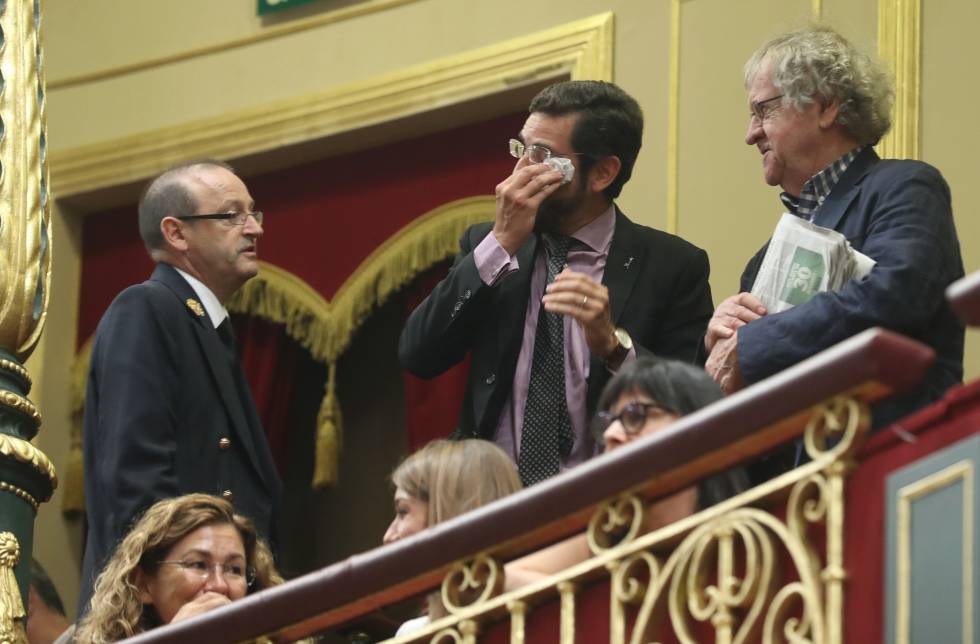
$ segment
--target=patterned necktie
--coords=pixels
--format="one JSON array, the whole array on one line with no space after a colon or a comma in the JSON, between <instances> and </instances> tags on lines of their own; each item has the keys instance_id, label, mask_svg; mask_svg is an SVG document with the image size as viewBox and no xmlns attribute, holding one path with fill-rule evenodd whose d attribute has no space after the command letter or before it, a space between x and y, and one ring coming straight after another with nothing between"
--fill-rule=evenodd
<instances>
[{"instance_id":1,"label":"patterned necktie","mask_svg":"<svg viewBox=\"0 0 980 644\"><path fill-rule=\"evenodd\" d=\"M565 390L565 363L564 318L561 314L547 312L542 304L539 311L526 404L524 412L519 463L519 473L525 487L546 479L558 473L561 454L567 454L571 447L572 435ZM547 284L551 283L563 268L572 239L562 235L545 235L548 247Z\"/></svg>"}]
</instances>

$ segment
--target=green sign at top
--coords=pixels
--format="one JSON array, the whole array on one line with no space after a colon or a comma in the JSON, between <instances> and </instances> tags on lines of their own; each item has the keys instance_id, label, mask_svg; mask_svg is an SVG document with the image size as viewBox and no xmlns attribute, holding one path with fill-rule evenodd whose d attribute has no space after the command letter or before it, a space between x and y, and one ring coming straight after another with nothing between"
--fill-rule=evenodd
<instances>
[{"instance_id":1,"label":"green sign at top","mask_svg":"<svg viewBox=\"0 0 980 644\"><path fill-rule=\"evenodd\" d=\"M258 0L258 7L257 9L258 15L262 15L275 12L289 9L312 2L313 0Z\"/></svg>"}]
</instances>

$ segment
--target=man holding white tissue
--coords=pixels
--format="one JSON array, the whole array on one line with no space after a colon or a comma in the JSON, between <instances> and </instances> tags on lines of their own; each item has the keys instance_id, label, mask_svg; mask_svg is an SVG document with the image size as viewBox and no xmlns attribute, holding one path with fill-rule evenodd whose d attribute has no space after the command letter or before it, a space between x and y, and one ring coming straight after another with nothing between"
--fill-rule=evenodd
<instances>
[{"instance_id":1,"label":"man holding white tissue","mask_svg":"<svg viewBox=\"0 0 980 644\"><path fill-rule=\"evenodd\" d=\"M840 232L854 249L876 262L868 275L845 282L839 289L822 291L791 309L771 314L750 292L766 252L765 246L749 262L741 278L741 292L723 301L716 309L704 340L708 370L727 394L768 377L867 328L880 325L933 346L938 359L917 390L883 401L871 408L874 427L882 427L939 398L946 389L962 380L964 330L944 301L944 288L964 274L948 186L937 168L913 160L881 160L872 148L891 127L892 89L890 79L877 63L830 28L813 26L774 38L754 53L744 68L750 113L746 143L759 148L766 184L783 188L781 198L786 210L820 227Z\"/></svg>"},{"instance_id":2,"label":"man holding white tissue","mask_svg":"<svg viewBox=\"0 0 980 644\"><path fill-rule=\"evenodd\" d=\"M597 81L566 81L547 87L533 99L523 129L510 143L510 153L518 159L512 173L497 186L495 222L471 226L460 239L461 251L448 275L411 315L402 334L399 351L403 366L423 378L436 377L471 353L472 359L457 436L491 439L516 460L525 486L544 479L599 453L587 424L603 385L622 363L644 352L693 362L712 309L706 252L673 235L632 223L612 202L629 179L641 145L643 117L637 102L614 84Z\"/></svg>"}]
</instances>

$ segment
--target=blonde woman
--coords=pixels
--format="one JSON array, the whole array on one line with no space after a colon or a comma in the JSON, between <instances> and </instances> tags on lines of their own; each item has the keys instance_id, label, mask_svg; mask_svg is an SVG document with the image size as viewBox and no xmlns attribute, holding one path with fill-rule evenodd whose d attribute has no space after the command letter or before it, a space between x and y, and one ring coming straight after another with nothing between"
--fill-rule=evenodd
<instances>
[{"instance_id":1,"label":"blonde woman","mask_svg":"<svg viewBox=\"0 0 980 644\"><path fill-rule=\"evenodd\" d=\"M96 582L88 612L79 625L71 641L95 644L115 642L164 624L182 620L227 604L246 595L284 582L275 568L269 548L257 535L252 521L234 512L228 501L205 494L190 494L158 502L149 508L119 545Z\"/></svg>"},{"instance_id":2,"label":"blonde woman","mask_svg":"<svg viewBox=\"0 0 980 644\"><path fill-rule=\"evenodd\" d=\"M395 516L384 536L384 543L389 544L413 535L425 529L522 489L516 465L502 450L490 442L476 439L468 439L458 441L442 440L433 441L411 455L395 469L391 477L396 489L394 497ZM424 628L430 620L447 614L437 592L428 597L428 614L405 623L398 631L399 636Z\"/></svg>"}]
</instances>

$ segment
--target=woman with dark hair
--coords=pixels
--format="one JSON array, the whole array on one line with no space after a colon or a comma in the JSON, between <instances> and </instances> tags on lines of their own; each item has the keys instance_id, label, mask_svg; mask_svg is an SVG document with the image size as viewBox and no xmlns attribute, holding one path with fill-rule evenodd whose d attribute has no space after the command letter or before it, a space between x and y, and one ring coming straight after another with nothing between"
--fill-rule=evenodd
<instances>
[{"instance_id":1,"label":"woman with dark hair","mask_svg":"<svg viewBox=\"0 0 980 644\"><path fill-rule=\"evenodd\" d=\"M227 604L248 594L284 582L275 568L268 546L258 536L251 520L234 512L231 504L220 498L204 494L190 494L163 500L151 506L121 542L96 582L88 613L80 623L71 641L88 644L103 644L118 641L164 624L182 620Z\"/></svg>"},{"instance_id":2,"label":"woman with dark hair","mask_svg":"<svg viewBox=\"0 0 980 644\"><path fill-rule=\"evenodd\" d=\"M724 396L717 384L701 369L682 362L643 357L625 364L606 386L600 398L594 428L602 434L607 453L662 430L684 415L695 412ZM741 468L734 468L653 503L648 510L645 528L648 533L741 492L750 486L747 476ZM588 559L591 555L585 535L579 535L509 563L506 567L506 589L510 590L557 572Z\"/></svg>"}]
</instances>

